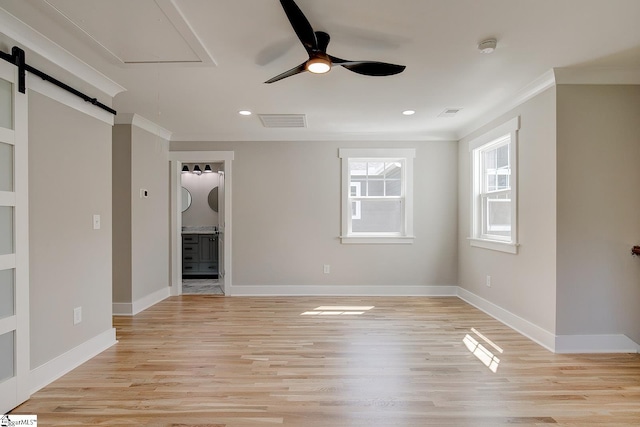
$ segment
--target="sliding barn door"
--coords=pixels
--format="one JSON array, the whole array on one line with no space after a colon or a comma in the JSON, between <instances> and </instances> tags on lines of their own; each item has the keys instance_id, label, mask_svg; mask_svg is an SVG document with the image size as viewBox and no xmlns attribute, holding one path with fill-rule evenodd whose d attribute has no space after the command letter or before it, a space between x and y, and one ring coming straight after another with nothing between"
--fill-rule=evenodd
<instances>
[{"instance_id":1,"label":"sliding barn door","mask_svg":"<svg viewBox=\"0 0 640 427\"><path fill-rule=\"evenodd\" d=\"M4 61L0 61L0 414L4 414L27 399L29 395L29 303L28 218L27 95L19 93L17 89L17 67Z\"/></svg>"}]
</instances>

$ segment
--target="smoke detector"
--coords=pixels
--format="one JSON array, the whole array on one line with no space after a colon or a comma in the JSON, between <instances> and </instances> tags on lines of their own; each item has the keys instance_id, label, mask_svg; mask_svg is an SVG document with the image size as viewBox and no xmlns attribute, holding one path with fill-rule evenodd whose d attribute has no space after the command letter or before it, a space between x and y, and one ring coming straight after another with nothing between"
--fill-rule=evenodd
<instances>
[{"instance_id":1,"label":"smoke detector","mask_svg":"<svg viewBox=\"0 0 640 427\"><path fill-rule=\"evenodd\" d=\"M485 54L489 54L493 52L496 48L497 44L497 40L495 39L486 39L478 44L478 48L481 52Z\"/></svg>"}]
</instances>

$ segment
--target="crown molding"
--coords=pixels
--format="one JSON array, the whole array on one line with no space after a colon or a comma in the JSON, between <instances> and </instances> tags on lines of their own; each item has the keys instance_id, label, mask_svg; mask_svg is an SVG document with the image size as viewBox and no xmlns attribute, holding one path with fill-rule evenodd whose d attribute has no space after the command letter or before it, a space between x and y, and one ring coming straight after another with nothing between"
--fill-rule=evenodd
<instances>
[{"instance_id":1,"label":"crown molding","mask_svg":"<svg viewBox=\"0 0 640 427\"><path fill-rule=\"evenodd\" d=\"M495 119L508 112L532 98L552 87L556 85L556 80L554 70L552 69L546 72L516 93L512 99L503 103L496 108L491 110L489 114L482 116L468 125L463 127L458 134L458 140L463 139L486 124Z\"/></svg>"},{"instance_id":2,"label":"crown molding","mask_svg":"<svg viewBox=\"0 0 640 427\"><path fill-rule=\"evenodd\" d=\"M119 93L125 91L126 89L97 70L84 62L59 45L14 16L9 13L0 7L0 33L15 41L16 43L56 65L66 70L75 76L98 90L112 98Z\"/></svg>"},{"instance_id":3,"label":"crown molding","mask_svg":"<svg viewBox=\"0 0 640 427\"><path fill-rule=\"evenodd\" d=\"M126 113L122 114L119 113L115 119L115 124L135 126L170 142L172 136L172 132L141 116L137 114Z\"/></svg>"},{"instance_id":4,"label":"crown molding","mask_svg":"<svg viewBox=\"0 0 640 427\"><path fill-rule=\"evenodd\" d=\"M497 108L462 128L458 134L456 139L461 140L484 125L506 113L546 90L560 84L579 84L612 85L619 84L636 85L640 84L640 68L625 68L603 67L599 68L577 67L562 67L549 70L519 91L511 100L502 104Z\"/></svg>"}]
</instances>

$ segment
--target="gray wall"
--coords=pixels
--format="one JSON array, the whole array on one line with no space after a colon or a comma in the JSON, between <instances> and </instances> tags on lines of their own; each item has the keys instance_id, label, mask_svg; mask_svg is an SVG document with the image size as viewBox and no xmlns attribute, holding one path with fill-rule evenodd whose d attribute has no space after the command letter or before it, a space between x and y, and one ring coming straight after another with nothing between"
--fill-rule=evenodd
<instances>
[{"instance_id":1,"label":"gray wall","mask_svg":"<svg viewBox=\"0 0 640 427\"><path fill-rule=\"evenodd\" d=\"M132 274L131 231L132 227L131 206L131 125L114 125L113 130L113 142L112 146L113 166L113 192L112 196L113 212L113 301L131 303L131 280Z\"/></svg>"},{"instance_id":2,"label":"gray wall","mask_svg":"<svg viewBox=\"0 0 640 427\"><path fill-rule=\"evenodd\" d=\"M111 126L65 106L30 90L29 95L29 118L30 294L31 370L47 362L111 328L112 239L111 160ZM82 307L82 323L73 326L73 311L74 307ZM93 230L92 214L101 214L101 230Z\"/></svg>"},{"instance_id":3,"label":"gray wall","mask_svg":"<svg viewBox=\"0 0 640 427\"><path fill-rule=\"evenodd\" d=\"M459 257L458 262L459 286L552 333L556 330L556 149L555 108L556 97L555 88L551 88L500 117L461 140L459 144L459 183L458 192L459 214ZM467 240L470 235L470 156L468 142L517 115L521 115L521 126L518 141L518 213L519 253L515 255L471 246ZM492 276L491 288L485 285L486 275Z\"/></svg>"},{"instance_id":4,"label":"gray wall","mask_svg":"<svg viewBox=\"0 0 640 427\"><path fill-rule=\"evenodd\" d=\"M114 163L113 168L114 182L114 281L113 300L118 303L131 303L169 286L170 247L169 242L170 230L169 209L169 182L168 141L134 125L115 125L114 130L114 139L113 143ZM140 189L147 189L148 198L140 198Z\"/></svg>"},{"instance_id":5,"label":"gray wall","mask_svg":"<svg viewBox=\"0 0 640 427\"><path fill-rule=\"evenodd\" d=\"M630 256L631 247L640 243L640 86L623 86L561 85L557 87L558 133L558 288L557 331L558 335L605 334L624 334L636 342L640 342L640 259Z\"/></svg>"},{"instance_id":6,"label":"gray wall","mask_svg":"<svg viewBox=\"0 0 640 427\"><path fill-rule=\"evenodd\" d=\"M359 285L392 287L398 285L457 285L457 279L457 171L457 145L453 142L396 142L392 144L377 142L240 142L236 143L176 142L171 145L172 150L207 150L234 151L233 174L233 262L234 286L251 285ZM416 148L414 195L415 199L414 226L416 238L413 245L344 245L340 243L341 170L338 148L374 147L386 148L391 147ZM331 274L323 274L323 264L331 264Z\"/></svg>"},{"instance_id":7,"label":"gray wall","mask_svg":"<svg viewBox=\"0 0 640 427\"><path fill-rule=\"evenodd\" d=\"M170 262L170 211L169 196L170 192L168 151L170 142L133 125L132 130L132 252L132 278L133 288L132 297L134 301L170 286L169 268ZM140 198L139 193L140 188L148 189L149 198Z\"/></svg>"}]
</instances>

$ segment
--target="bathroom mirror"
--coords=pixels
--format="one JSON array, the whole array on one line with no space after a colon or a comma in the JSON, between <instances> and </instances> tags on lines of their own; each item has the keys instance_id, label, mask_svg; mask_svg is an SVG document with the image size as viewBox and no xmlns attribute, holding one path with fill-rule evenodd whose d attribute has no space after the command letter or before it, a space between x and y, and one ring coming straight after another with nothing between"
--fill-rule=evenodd
<instances>
[{"instance_id":1,"label":"bathroom mirror","mask_svg":"<svg viewBox=\"0 0 640 427\"><path fill-rule=\"evenodd\" d=\"M190 193L186 188L182 187L181 188L181 211L183 212L187 210L190 206L192 202L192 197Z\"/></svg>"},{"instance_id":2,"label":"bathroom mirror","mask_svg":"<svg viewBox=\"0 0 640 427\"><path fill-rule=\"evenodd\" d=\"M218 187L214 187L210 192L208 196L208 203L210 207L213 211L218 212Z\"/></svg>"}]
</instances>

